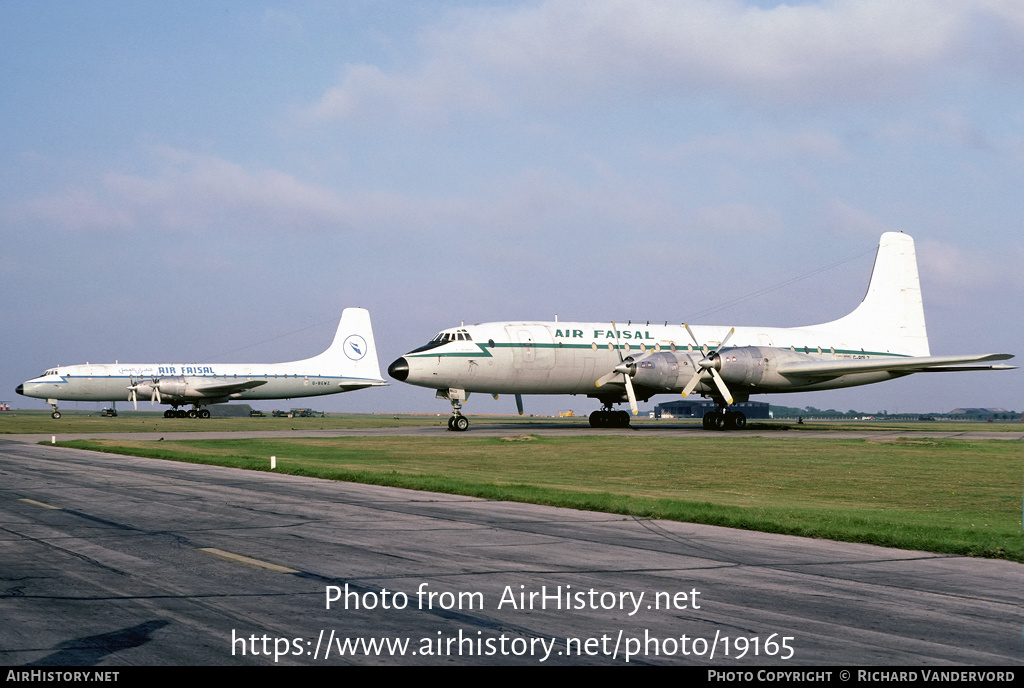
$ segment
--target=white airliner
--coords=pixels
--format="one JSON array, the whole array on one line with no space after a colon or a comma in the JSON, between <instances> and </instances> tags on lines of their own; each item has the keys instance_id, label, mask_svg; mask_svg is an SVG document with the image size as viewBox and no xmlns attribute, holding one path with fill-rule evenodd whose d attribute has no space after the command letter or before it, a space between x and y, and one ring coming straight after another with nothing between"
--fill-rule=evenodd
<instances>
[{"instance_id":1,"label":"white airliner","mask_svg":"<svg viewBox=\"0 0 1024 688\"><path fill-rule=\"evenodd\" d=\"M233 400L282 399L333 394L389 384L381 378L368 310L360 308L345 308L331 347L315 357L299 361L270 364L204 364L182 363L150 364L90 364L55 367L17 387L15 392L26 396L46 399L53 408L52 418L61 418L56 401L132 401L136 407L138 399L148 397L152 403L169 404L172 408L164 412L165 417L211 417L206 405ZM177 407L191 403L193 409L186 411Z\"/></svg>"},{"instance_id":2,"label":"white airliner","mask_svg":"<svg viewBox=\"0 0 1024 688\"><path fill-rule=\"evenodd\" d=\"M583 394L598 399L605 408L589 415L593 427L628 427L629 413L611 410L614 404L628 402L635 416L638 402L662 393L709 396L720 408L704 416L705 428L736 429L746 426L745 414L727 408L756 394L823 390L870 384L922 372L1011 369L1015 366L989 364L1013 355L930 356L913 239L904 233L883 233L865 300L849 315L828 323L794 328L740 327L562 322L499 322L449 328L392 363L387 372L397 380L437 390L436 397L449 400L454 410L448 428L462 432L469 425L460 408L471 392L514 394L521 415L523 394Z\"/></svg>"}]
</instances>

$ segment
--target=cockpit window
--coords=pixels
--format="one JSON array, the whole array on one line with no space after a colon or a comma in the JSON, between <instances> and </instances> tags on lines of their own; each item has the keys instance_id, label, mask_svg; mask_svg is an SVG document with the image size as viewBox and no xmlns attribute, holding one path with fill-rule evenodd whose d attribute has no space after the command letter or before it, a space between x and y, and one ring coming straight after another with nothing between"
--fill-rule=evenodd
<instances>
[{"instance_id":1,"label":"cockpit window","mask_svg":"<svg viewBox=\"0 0 1024 688\"><path fill-rule=\"evenodd\" d=\"M409 352L410 353L416 353L432 349L454 341L473 341L471 336L466 329L460 329L456 331L443 331L434 336L431 341L424 345Z\"/></svg>"},{"instance_id":2,"label":"cockpit window","mask_svg":"<svg viewBox=\"0 0 1024 688\"><path fill-rule=\"evenodd\" d=\"M466 329L460 329L454 332L446 331L438 333L431 341L431 343L442 344L452 341L472 341L472 338Z\"/></svg>"}]
</instances>

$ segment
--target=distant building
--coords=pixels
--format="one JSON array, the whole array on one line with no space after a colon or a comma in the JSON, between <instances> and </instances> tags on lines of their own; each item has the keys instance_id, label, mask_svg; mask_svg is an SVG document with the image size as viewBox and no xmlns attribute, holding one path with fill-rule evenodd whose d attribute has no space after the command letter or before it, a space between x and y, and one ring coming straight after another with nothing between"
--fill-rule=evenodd
<instances>
[{"instance_id":1,"label":"distant building","mask_svg":"<svg viewBox=\"0 0 1024 688\"><path fill-rule=\"evenodd\" d=\"M684 400L661 403L655 406L654 417L658 419L663 418L691 418L698 419L703 418L704 414L718 409L718 405L711 400L703 399L696 400ZM770 418L769 403L748 401L735 404L730 406L730 410L743 412L748 419L765 419Z\"/></svg>"},{"instance_id":2,"label":"distant building","mask_svg":"<svg viewBox=\"0 0 1024 688\"><path fill-rule=\"evenodd\" d=\"M223 403L221 404L214 404L207 407L211 413L211 417L219 418L240 417L249 417L252 410L251 405L244 403Z\"/></svg>"}]
</instances>

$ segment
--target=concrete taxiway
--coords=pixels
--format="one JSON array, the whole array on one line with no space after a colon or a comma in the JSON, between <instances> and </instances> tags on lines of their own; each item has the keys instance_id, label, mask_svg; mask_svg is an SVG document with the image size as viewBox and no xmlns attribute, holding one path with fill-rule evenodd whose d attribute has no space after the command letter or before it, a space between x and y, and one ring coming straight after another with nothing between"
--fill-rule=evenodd
<instances>
[{"instance_id":1,"label":"concrete taxiway","mask_svg":"<svg viewBox=\"0 0 1024 688\"><path fill-rule=\"evenodd\" d=\"M622 664L665 663L741 667L753 665L938 664L1015 665L1022 663L1024 565L693 525L96 453L0 439L0 663L9 665L300 664ZM341 596L327 609L328 594Z\"/></svg>"}]
</instances>

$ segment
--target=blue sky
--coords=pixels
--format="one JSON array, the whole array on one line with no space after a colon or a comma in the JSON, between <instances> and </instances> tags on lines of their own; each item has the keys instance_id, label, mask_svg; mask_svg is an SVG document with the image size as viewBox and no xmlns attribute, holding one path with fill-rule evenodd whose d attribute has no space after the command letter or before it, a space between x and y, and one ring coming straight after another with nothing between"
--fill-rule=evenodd
<instances>
[{"instance_id":1,"label":"blue sky","mask_svg":"<svg viewBox=\"0 0 1024 688\"><path fill-rule=\"evenodd\" d=\"M0 399L43 409L45 403L15 397L13 387L54 364L113 361L270 361L303 358L327 347L343 306L371 309L382 367L447 326L497 320L694 320L700 324L793 326L831 320L852 310L864 292L879 234L900 229L916 238L932 353L1021 352L1024 241L1024 5L1014 1L868 0L793 3L722 1L381 2L0 2L0 323ZM853 390L768 398L785 405L938 412L962 405L1023 409L1020 372L926 375ZM432 392L395 383L390 387L313 401L324 410L448 411ZM527 412L597 408L591 399L546 397L527 400ZM511 412L513 401L471 398L469 413ZM741 298L806 274L805 278L752 299Z\"/></svg>"}]
</instances>

